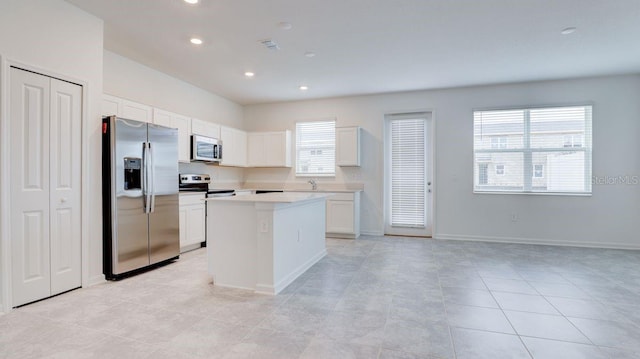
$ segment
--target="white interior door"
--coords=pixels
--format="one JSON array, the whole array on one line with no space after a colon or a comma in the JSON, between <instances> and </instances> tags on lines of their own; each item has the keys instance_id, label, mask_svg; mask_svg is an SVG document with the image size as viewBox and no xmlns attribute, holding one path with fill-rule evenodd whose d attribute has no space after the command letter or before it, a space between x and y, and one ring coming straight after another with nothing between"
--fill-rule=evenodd
<instances>
[{"instance_id":1,"label":"white interior door","mask_svg":"<svg viewBox=\"0 0 640 359\"><path fill-rule=\"evenodd\" d=\"M80 86L51 78L50 155L50 212L51 216L50 227L51 296L81 286L81 180L81 136L80 132L81 128L82 91Z\"/></svg>"},{"instance_id":2,"label":"white interior door","mask_svg":"<svg viewBox=\"0 0 640 359\"><path fill-rule=\"evenodd\" d=\"M430 152L431 148L430 137L431 117L429 113L387 115L385 126L386 133L385 138L385 234L428 237L432 235L432 188L431 184L432 168Z\"/></svg>"},{"instance_id":3,"label":"white interior door","mask_svg":"<svg viewBox=\"0 0 640 359\"><path fill-rule=\"evenodd\" d=\"M11 68L10 81L11 170L11 223L12 281L13 307L50 296L49 217L50 206L49 157L49 144L50 82L49 78L17 69Z\"/></svg>"},{"instance_id":4,"label":"white interior door","mask_svg":"<svg viewBox=\"0 0 640 359\"><path fill-rule=\"evenodd\" d=\"M80 215L80 158L81 90L79 86L11 67L10 75L11 177L11 239L12 261L12 305L17 306L81 286Z\"/></svg>"}]
</instances>

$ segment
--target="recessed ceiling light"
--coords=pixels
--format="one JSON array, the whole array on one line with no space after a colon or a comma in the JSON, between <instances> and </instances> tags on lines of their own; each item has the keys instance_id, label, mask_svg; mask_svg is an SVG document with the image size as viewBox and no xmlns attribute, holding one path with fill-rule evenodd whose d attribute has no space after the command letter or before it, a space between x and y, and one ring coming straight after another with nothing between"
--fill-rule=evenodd
<instances>
[{"instance_id":1,"label":"recessed ceiling light","mask_svg":"<svg viewBox=\"0 0 640 359\"><path fill-rule=\"evenodd\" d=\"M251 72L245 72L244 74L245 76L250 78L255 76L255 73Z\"/></svg>"},{"instance_id":2,"label":"recessed ceiling light","mask_svg":"<svg viewBox=\"0 0 640 359\"><path fill-rule=\"evenodd\" d=\"M302 85L298 88L302 91L305 91L309 89L309 87L305 85Z\"/></svg>"},{"instance_id":3,"label":"recessed ceiling light","mask_svg":"<svg viewBox=\"0 0 640 359\"><path fill-rule=\"evenodd\" d=\"M190 41L192 44L199 45L200 45L204 42L201 39L197 38L191 38Z\"/></svg>"},{"instance_id":4,"label":"recessed ceiling light","mask_svg":"<svg viewBox=\"0 0 640 359\"><path fill-rule=\"evenodd\" d=\"M309 58L315 57L317 55L314 52L308 51L306 52L305 52L304 56L308 57Z\"/></svg>"},{"instance_id":5,"label":"recessed ceiling light","mask_svg":"<svg viewBox=\"0 0 640 359\"><path fill-rule=\"evenodd\" d=\"M184 0L184 2L185 2L192 5L196 4L200 1L198 0Z\"/></svg>"},{"instance_id":6,"label":"recessed ceiling light","mask_svg":"<svg viewBox=\"0 0 640 359\"><path fill-rule=\"evenodd\" d=\"M574 27L566 27L568 28L564 28L561 32L562 35L566 35L574 33L577 29Z\"/></svg>"},{"instance_id":7,"label":"recessed ceiling light","mask_svg":"<svg viewBox=\"0 0 640 359\"><path fill-rule=\"evenodd\" d=\"M288 22L280 22L278 25L279 28L283 30L288 30L292 29L292 24Z\"/></svg>"}]
</instances>

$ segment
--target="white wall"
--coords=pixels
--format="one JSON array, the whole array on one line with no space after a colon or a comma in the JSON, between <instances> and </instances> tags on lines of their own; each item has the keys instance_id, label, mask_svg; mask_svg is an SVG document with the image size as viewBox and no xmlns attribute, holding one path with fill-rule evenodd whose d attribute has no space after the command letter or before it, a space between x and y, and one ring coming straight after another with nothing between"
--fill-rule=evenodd
<instances>
[{"instance_id":1,"label":"white wall","mask_svg":"<svg viewBox=\"0 0 640 359\"><path fill-rule=\"evenodd\" d=\"M86 83L85 113L83 133L83 145L88 151L83 154L83 173L89 181L83 181L84 207L83 232L88 238L88 248L82 249L89 257L83 264L83 284L103 279L102 270L101 194L100 169L101 164L100 141L100 99L102 91L103 21L61 0L1 0L0 5L0 55L6 61L17 62L41 70L47 74L53 74ZM2 187L7 188L5 168L9 168L5 132L0 150L2 157ZM0 257L0 279L9 271L8 253L3 253ZM8 204L8 193L4 193L1 199L2 223L6 225ZM1 240L6 244L10 240L6 226L3 226ZM2 132L6 130L7 119L2 117ZM3 299L8 298L8 288L4 287ZM7 94L3 92L0 96L5 102ZM5 85L7 79L1 79ZM4 108L1 113L6 113Z\"/></svg>"},{"instance_id":2,"label":"white wall","mask_svg":"<svg viewBox=\"0 0 640 359\"><path fill-rule=\"evenodd\" d=\"M363 181L365 186L362 207L362 232L379 233L383 232L383 120L385 114L430 109L434 111L436 133L435 194L436 206L435 237L445 239L471 239L594 246L640 248L640 185L594 185L592 197L473 194L473 134L472 109L484 108L581 103L588 101L593 103L593 174L600 177L609 176L640 175L640 142L636 139L640 133L640 75L623 76L462 88L257 105L245 106L245 130L295 130L295 121L337 116L337 126L362 126L362 168L339 169L334 182ZM245 175L246 182L304 182L295 178L295 169L247 169ZM511 222L511 213L518 213L518 222Z\"/></svg>"},{"instance_id":3,"label":"white wall","mask_svg":"<svg viewBox=\"0 0 640 359\"><path fill-rule=\"evenodd\" d=\"M241 129L243 128L243 109L240 105L161 72L119 55L105 50L104 55L104 93L127 99L190 117ZM238 183L242 182L243 169L239 169L199 164L184 164L180 163L180 173L207 173L212 176L212 180L221 183Z\"/></svg>"}]
</instances>

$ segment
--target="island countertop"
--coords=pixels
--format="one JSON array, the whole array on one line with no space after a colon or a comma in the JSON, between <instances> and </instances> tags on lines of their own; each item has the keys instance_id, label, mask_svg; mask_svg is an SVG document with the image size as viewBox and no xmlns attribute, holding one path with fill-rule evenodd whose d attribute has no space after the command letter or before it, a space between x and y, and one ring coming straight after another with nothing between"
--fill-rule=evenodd
<instances>
[{"instance_id":1,"label":"island countertop","mask_svg":"<svg viewBox=\"0 0 640 359\"><path fill-rule=\"evenodd\" d=\"M274 203L294 203L299 202L321 200L331 196L331 193L319 193L297 192L275 192L271 193L255 194L237 196L219 197L207 198L208 201L244 202L251 202Z\"/></svg>"}]
</instances>

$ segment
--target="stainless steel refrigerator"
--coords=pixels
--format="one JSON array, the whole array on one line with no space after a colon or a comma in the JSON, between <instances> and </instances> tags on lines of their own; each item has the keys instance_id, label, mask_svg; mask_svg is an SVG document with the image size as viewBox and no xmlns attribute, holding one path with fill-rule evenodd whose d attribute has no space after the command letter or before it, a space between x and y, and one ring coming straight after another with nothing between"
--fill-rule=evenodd
<instances>
[{"instance_id":1,"label":"stainless steel refrigerator","mask_svg":"<svg viewBox=\"0 0 640 359\"><path fill-rule=\"evenodd\" d=\"M179 257L178 148L178 134L176 129L111 116L103 118L102 128L103 208L103 226L104 272L108 280L118 279Z\"/></svg>"}]
</instances>

